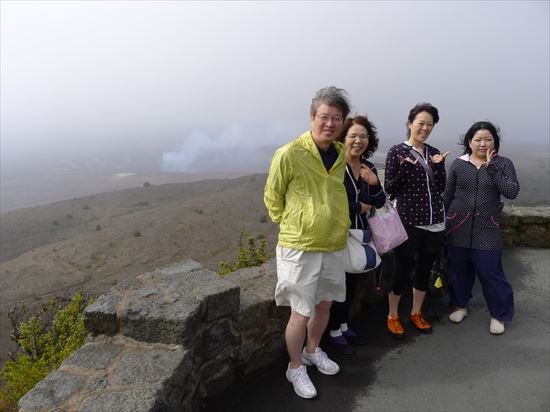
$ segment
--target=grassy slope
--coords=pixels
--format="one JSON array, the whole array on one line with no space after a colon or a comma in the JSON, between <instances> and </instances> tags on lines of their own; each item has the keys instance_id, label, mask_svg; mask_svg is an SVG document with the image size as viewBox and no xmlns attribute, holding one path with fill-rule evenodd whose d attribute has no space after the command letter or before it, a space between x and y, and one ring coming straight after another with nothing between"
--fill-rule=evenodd
<instances>
[{"instance_id":1,"label":"grassy slope","mask_svg":"<svg viewBox=\"0 0 550 412\"><path fill-rule=\"evenodd\" d=\"M187 258L195 259L212 270L217 270L220 260L235 259L237 242L242 229L253 235L264 235L268 240L268 246L273 249L278 229L272 222L261 223L259 219L267 214L263 204L263 190L266 175L254 175L233 179L144 187L84 197L32 208L16 210L2 215L0 283L0 332L1 356L5 356L9 342L7 310L17 304L32 308L52 297L73 293L77 290L98 294L104 292L120 280ZM138 230L141 236L134 236Z\"/></svg>"}]
</instances>

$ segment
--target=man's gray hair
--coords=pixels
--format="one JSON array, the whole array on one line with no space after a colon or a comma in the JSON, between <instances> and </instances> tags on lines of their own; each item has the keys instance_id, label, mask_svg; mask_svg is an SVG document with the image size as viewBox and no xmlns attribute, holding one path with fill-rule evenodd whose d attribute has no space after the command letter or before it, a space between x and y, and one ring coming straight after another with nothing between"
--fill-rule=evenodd
<instances>
[{"instance_id":1,"label":"man's gray hair","mask_svg":"<svg viewBox=\"0 0 550 412\"><path fill-rule=\"evenodd\" d=\"M318 108L323 104L334 106L338 108L342 111L343 117L345 120L350 112L350 106L348 93L344 89L340 89L333 86L328 86L317 91L312 101L310 109L310 114L312 118L314 117Z\"/></svg>"}]
</instances>

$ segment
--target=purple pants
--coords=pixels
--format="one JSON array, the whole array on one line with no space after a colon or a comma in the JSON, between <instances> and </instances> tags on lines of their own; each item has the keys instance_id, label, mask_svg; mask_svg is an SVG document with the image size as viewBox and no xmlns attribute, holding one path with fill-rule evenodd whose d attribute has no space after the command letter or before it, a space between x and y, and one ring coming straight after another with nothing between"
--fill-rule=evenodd
<instances>
[{"instance_id":1,"label":"purple pants","mask_svg":"<svg viewBox=\"0 0 550 412\"><path fill-rule=\"evenodd\" d=\"M466 308L469 301L476 273L480 281L485 299L491 316L501 321L511 321L514 314L514 302L513 291L504 274L501 261L502 250L480 250L448 245L448 265L449 289L451 304L457 307Z\"/></svg>"}]
</instances>

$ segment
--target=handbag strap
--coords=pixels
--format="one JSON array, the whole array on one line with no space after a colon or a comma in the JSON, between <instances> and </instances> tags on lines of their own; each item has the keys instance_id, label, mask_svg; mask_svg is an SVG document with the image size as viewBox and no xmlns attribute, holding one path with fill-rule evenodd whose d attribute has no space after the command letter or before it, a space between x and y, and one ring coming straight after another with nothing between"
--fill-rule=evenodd
<instances>
[{"instance_id":1,"label":"handbag strap","mask_svg":"<svg viewBox=\"0 0 550 412\"><path fill-rule=\"evenodd\" d=\"M412 147L410 150L411 155L418 161L425 170L427 172L429 179L432 184L434 184L435 177L433 171L429 165L426 162L423 156L414 149Z\"/></svg>"}]
</instances>

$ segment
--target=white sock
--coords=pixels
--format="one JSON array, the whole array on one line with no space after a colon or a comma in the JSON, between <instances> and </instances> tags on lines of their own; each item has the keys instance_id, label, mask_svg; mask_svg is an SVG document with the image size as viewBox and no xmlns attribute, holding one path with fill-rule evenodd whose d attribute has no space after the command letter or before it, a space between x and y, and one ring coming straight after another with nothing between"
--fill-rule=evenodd
<instances>
[{"instance_id":1,"label":"white sock","mask_svg":"<svg viewBox=\"0 0 550 412\"><path fill-rule=\"evenodd\" d=\"M348 330L348 326L347 323L342 323L340 327L340 329L342 332L346 332Z\"/></svg>"},{"instance_id":2,"label":"white sock","mask_svg":"<svg viewBox=\"0 0 550 412\"><path fill-rule=\"evenodd\" d=\"M342 333L340 329L336 329L338 330L330 330L329 332L330 336L334 338L342 335Z\"/></svg>"}]
</instances>

